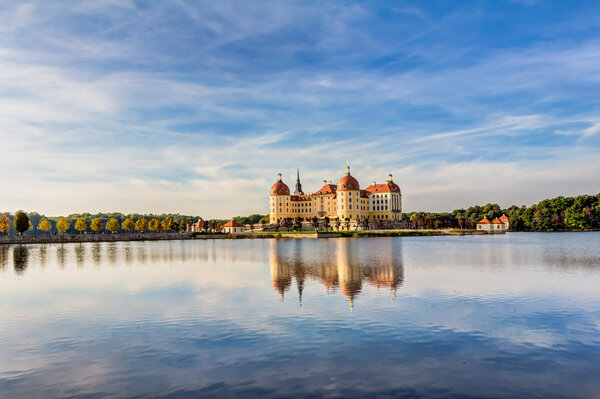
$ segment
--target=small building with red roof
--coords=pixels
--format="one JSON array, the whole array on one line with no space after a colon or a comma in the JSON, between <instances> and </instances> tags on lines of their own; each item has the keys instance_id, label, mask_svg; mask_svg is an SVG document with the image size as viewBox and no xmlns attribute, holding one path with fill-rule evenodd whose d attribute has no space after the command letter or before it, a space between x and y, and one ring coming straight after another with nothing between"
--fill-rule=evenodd
<instances>
[{"instance_id":1,"label":"small building with red roof","mask_svg":"<svg viewBox=\"0 0 600 399\"><path fill-rule=\"evenodd\" d=\"M230 221L226 223L221 227L223 227L223 231L228 234L239 234L244 232L244 226L234 220L230 220Z\"/></svg>"},{"instance_id":2,"label":"small building with red roof","mask_svg":"<svg viewBox=\"0 0 600 399\"><path fill-rule=\"evenodd\" d=\"M508 230L509 228L509 221L508 217L504 214L498 219L504 224L505 228L505 230Z\"/></svg>"},{"instance_id":3,"label":"small building with red roof","mask_svg":"<svg viewBox=\"0 0 600 399\"><path fill-rule=\"evenodd\" d=\"M477 230L486 232L491 234L498 233L505 233L506 229L505 230L505 225L500 219L496 218L491 221L485 217L477 222Z\"/></svg>"}]
</instances>

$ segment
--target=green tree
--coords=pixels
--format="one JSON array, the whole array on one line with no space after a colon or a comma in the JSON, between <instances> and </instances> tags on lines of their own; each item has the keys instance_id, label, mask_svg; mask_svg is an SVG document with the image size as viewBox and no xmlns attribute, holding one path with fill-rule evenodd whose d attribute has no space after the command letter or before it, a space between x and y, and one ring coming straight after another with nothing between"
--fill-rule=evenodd
<instances>
[{"instance_id":1,"label":"green tree","mask_svg":"<svg viewBox=\"0 0 600 399\"><path fill-rule=\"evenodd\" d=\"M535 210L533 219L534 225L536 231L546 231L550 230L551 226L551 216L550 211L546 208L539 208Z\"/></svg>"},{"instance_id":2,"label":"green tree","mask_svg":"<svg viewBox=\"0 0 600 399\"><path fill-rule=\"evenodd\" d=\"M80 232L80 234L86 231L88 226L87 225L87 221L82 217L81 217L77 219L75 225L75 229Z\"/></svg>"},{"instance_id":3,"label":"green tree","mask_svg":"<svg viewBox=\"0 0 600 399\"><path fill-rule=\"evenodd\" d=\"M152 231L157 231L161 229L161 223L158 219L154 218L150 221L149 225L149 229Z\"/></svg>"},{"instance_id":4,"label":"green tree","mask_svg":"<svg viewBox=\"0 0 600 399\"><path fill-rule=\"evenodd\" d=\"M148 223L147 219L143 218L139 219L138 219L135 224L135 229L141 232L143 232L147 230L148 228Z\"/></svg>"},{"instance_id":5,"label":"green tree","mask_svg":"<svg viewBox=\"0 0 600 399\"><path fill-rule=\"evenodd\" d=\"M51 224L49 220L46 218L42 218L38 224L38 225L37 229L45 232L49 232L51 228Z\"/></svg>"},{"instance_id":6,"label":"green tree","mask_svg":"<svg viewBox=\"0 0 600 399\"><path fill-rule=\"evenodd\" d=\"M130 218L128 218L122 222L121 226L123 230L130 232L135 228L135 224L133 220Z\"/></svg>"},{"instance_id":7,"label":"green tree","mask_svg":"<svg viewBox=\"0 0 600 399\"><path fill-rule=\"evenodd\" d=\"M14 217L14 227L17 232L21 235L26 231L29 229L29 218L25 212L21 211L17 211Z\"/></svg>"},{"instance_id":8,"label":"green tree","mask_svg":"<svg viewBox=\"0 0 600 399\"><path fill-rule=\"evenodd\" d=\"M115 218L111 218L107 221L106 225L106 229L112 232L113 233L115 233L120 227L118 220Z\"/></svg>"},{"instance_id":9,"label":"green tree","mask_svg":"<svg viewBox=\"0 0 600 399\"><path fill-rule=\"evenodd\" d=\"M98 232L102 230L104 226L101 218L98 217L93 219L90 226L93 231L97 233Z\"/></svg>"},{"instance_id":10,"label":"green tree","mask_svg":"<svg viewBox=\"0 0 600 399\"><path fill-rule=\"evenodd\" d=\"M584 229L589 228L588 222L585 215L584 211L582 209L580 210L574 205L565 211L565 224L567 228L572 229Z\"/></svg>"},{"instance_id":11,"label":"green tree","mask_svg":"<svg viewBox=\"0 0 600 399\"><path fill-rule=\"evenodd\" d=\"M63 233L70 229L70 222L64 217L63 217L59 219L56 225L57 229L60 233Z\"/></svg>"}]
</instances>

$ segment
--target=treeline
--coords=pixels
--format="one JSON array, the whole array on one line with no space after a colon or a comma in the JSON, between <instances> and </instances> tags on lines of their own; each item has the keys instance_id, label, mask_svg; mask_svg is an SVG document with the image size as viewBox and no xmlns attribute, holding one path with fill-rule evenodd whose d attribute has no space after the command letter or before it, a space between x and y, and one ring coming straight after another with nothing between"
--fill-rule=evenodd
<instances>
[{"instance_id":1,"label":"treeline","mask_svg":"<svg viewBox=\"0 0 600 399\"><path fill-rule=\"evenodd\" d=\"M460 209L447 213L437 213L415 212L403 214L403 219L412 223L415 227L430 228L460 228L473 229L478 221L485 217L491 220L504 214L509 218L509 231L555 231L600 229L600 194L594 195L582 195L574 197L558 197L544 200L529 207L513 205L503 210L498 204L488 204L484 206L472 206L467 209Z\"/></svg>"},{"instance_id":2,"label":"treeline","mask_svg":"<svg viewBox=\"0 0 600 399\"><path fill-rule=\"evenodd\" d=\"M136 231L142 232L149 231L186 231L187 224L196 222L203 219L197 216L174 214L145 214L99 213L95 214L87 213L78 213L69 215L65 217L47 217L36 212L27 213L20 211L13 215L6 213L0 213L0 234L14 234L27 232L28 235L52 234L64 233L68 234L83 233L129 232Z\"/></svg>"},{"instance_id":3,"label":"treeline","mask_svg":"<svg viewBox=\"0 0 600 399\"><path fill-rule=\"evenodd\" d=\"M254 214L247 216L237 216L232 219L239 223L245 225L250 225L248 224L256 225L264 223L267 224L269 223L269 215Z\"/></svg>"}]
</instances>

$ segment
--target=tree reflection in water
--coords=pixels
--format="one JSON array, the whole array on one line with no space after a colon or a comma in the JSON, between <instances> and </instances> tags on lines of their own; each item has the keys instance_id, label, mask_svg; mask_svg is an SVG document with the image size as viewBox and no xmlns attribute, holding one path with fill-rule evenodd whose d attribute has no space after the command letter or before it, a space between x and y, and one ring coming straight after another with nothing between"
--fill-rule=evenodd
<instances>
[{"instance_id":1,"label":"tree reflection in water","mask_svg":"<svg viewBox=\"0 0 600 399\"><path fill-rule=\"evenodd\" d=\"M386 243L380 241L378 256L370 258L368 254L360 254L360 245L353 244L348 240L325 240L321 245L327 247L320 251L302 251L301 239L292 244L271 240L269 250L269 259L272 285L279 294L280 300L283 301L286 293L295 279L299 298L299 305L302 306L302 295L306 279L320 281L325 287L327 293L335 293L338 289L348 298L350 309L354 307L355 299L360 293L365 283L377 288L388 288L395 299L398 288L402 286L404 279L404 269L402 261L401 240L390 240Z\"/></svg>"},{"instance_id":2,"label":"tree reflection in water","mask_svg":"<svg viewBox=\"0 0 600 399\"><path fill-rule=\"evenodd\" d=\"M85 248L84 244L80 243L74 249L76 260L78 267L83 267L85 260Z\"/></svg>"},{"instance_id":3,"label":"tree reflection in water","mask_svg":"<svg viewBox=\"0 0 600 399\"><path fill-rule=\"evenodd\" d=\"M8 248L5 246L0 246L0 269L5 269L8 262Z\"/></svg>"},{"instance_id":4,"label":"tree reflection in water","mask_svg":"<svg viewBox=\"0 0 600 399\"><path fill-rule=\"evenodd\" d=\"M14 269L17 274L21 274L24 272L28 265L29 249L24 245L20 245L13 248L13 261Z\"/></svg>"}]
</instances>

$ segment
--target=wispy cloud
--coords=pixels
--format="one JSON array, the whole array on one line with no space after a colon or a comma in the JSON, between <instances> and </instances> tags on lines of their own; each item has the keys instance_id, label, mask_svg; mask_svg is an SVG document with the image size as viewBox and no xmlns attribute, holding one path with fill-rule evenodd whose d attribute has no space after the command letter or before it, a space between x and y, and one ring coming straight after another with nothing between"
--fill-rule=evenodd
<instances>
[{"instance_id":1,"label":"wispy cloud","mask_svg":"<svg viewBox=\"0 0 600 399\"><path fill-rule=\"evenodd\" d=\"M544 4L504 11L481 8L472 13L461 3L390 10L369 3L239 2L198 3L179 0L138 7L135 3L110 1L63 3L32 2L0 5L0 137L5 151L0 160L0 175L5 186L19 187L0 196L0 209L35 209L51 214L85 210L174 211L219 216L266 211L266 194L276 172L282 171L289 178L299 165L309 190L323 179L337 180L347 160L364 184L393 172L405 191L406 209L448 209L479 201L528 202L551 195L598 191L589 178L559 179L564 173L574 176L596 172L593 153L598 151L600 71L600 33L584 5L570 12L580 22L576 26L557 15L531 22L544 27L543 33L520 35L519 18ZM489 36L483 28L492 15L508 24L505 37ZM484 199L475 188L484 186L488 195Z\"/></svg>"}]
</instances>

